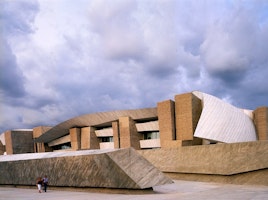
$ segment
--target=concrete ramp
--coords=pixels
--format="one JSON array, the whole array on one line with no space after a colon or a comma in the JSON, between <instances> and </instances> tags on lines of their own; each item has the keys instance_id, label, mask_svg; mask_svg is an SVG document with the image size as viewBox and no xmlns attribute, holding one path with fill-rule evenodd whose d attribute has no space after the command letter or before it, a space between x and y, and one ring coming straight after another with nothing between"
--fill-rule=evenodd
<instances>
[{"instance_id":1,"label":"concrete ramp","mask_svg":"<svg viewBox=\"0 0 268 200\"><path fill-rule=\"evenodd\" d=\"M12 155L0 156L0 184L7 185L35 185L35 181L38 176L43 176L46 174L49 178L49 182L50 186L79 187L106 188L135 189L143 189L150 188L157 185L169 184L173 181L166 176L132 148L126 148L128 149L108 150L90 150L78 151L56 152Z\"/></svg>"}]
</instances>

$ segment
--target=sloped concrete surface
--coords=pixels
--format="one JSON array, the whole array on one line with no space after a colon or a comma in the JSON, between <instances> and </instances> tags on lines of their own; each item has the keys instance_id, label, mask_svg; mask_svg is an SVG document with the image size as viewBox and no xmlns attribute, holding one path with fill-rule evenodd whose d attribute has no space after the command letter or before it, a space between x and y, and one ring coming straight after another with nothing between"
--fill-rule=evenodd
<instances>
[{"instance_id":1,"label":"sloped concrete surface","mask_svg":"<svg viewBox=\"0 0 268 200\"><path fill-rule=\"evenodd\" d=\"M49 183L51 186L72 187L112 188L144 189L159 185L172 183L172 180L166 176L132 148L126 148L128 149L107 150L83 151L46 153L36 154L30 154L3 156L0 157L0 184L7 185L35 185L35 181L37 177L47 175L49 178Z\"/></svg>"}]
</instances>

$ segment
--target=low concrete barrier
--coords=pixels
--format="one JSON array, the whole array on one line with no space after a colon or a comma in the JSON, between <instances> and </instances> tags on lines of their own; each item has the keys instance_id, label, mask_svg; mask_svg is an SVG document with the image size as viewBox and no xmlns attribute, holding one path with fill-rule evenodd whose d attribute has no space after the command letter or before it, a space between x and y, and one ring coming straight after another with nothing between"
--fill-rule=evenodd
<instances>
[{"instance_id":1,"label":"low concrete barrier","mask_svg":"<svg viewBox=\"0 0 268 200\"><path fill-rule=\"evenodd\" d=\"M49 178L49 185L53 186L70 187L82 187L105 188L145 189L150 188L154 186L172 183L172 180L166 176L143 157L138 154L133 148L126 148L128 149L108 150L91 150L77 151L59 152L23 154L0 156L0 184L7 185L36 185L35 181L37 177L47 175Z\"/></svg>"}]
</instances>

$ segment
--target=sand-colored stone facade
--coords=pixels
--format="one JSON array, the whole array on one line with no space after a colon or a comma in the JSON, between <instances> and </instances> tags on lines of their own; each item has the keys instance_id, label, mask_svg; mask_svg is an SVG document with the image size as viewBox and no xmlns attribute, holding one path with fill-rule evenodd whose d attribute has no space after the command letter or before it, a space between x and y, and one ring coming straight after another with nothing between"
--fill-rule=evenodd
<instances>
[{"instance_id":1,"label":"sand-colored stone facade","mask_svg":"<svg viewBox=\"0 0 268 200\"><path fill-rule=\"evenodd\" d=\"M258 139L261 140L268 140L268 128L267 124L268 118L268 108L266 107L258 107L254 112L254 121L258 135Z\"/></svg>"},{"instance_id":2,"label":"sand-colored stone facade","mask_svg":"<svg viewBox=\"0 0 268 200\"><path fill-rule=\"evenodd\" d=\"M6 152L8 155L11 154L31 153L35 152L34 151L34 147L33 132L34 131L26 129L22 129L20 130L10 130L5 132L5 142Z\"/></svg>"},{"instance_id":3,"label":"sand-colored stone facade","mask_svg":"<svg viewBox=\"0 0 268 200\"><path fill-rule=\"evenodd\" d=\"M53 127L40 126L26 131L17 131L11 130L5 132L5 145L0 145L0 153L15 154L38 152L91 150L96 149L117 149L132 148L136 150L158 168L171 176L186 179L207 180L211 179L240 184L244 181L250 184L257 184L254 177L258 177L261 184L268 185L268 180L262 179L267 175L268 167L268 107L259 107L252 111L239 109L211 96L198 92L190 92L188 93L175 95L173 100L164 100L157 103L156 107L142 109L115 111L90 114L72 118ZM205 121L213 107L209 107L213 103L218 106L217 111L222 107L224 115L214 113L212 123ZM228 119L222 120L221 117L232 117L232 127L228 127ZM240 130L237 138L232 130ZM243 139L243 128L247 131ZM228 136L233 137L228 143ZM240 122L241 115L245 121ZM221 138L221 129L224 133ZM216 129L216 135L212 134ZM217 119L221 120L218 124ZM232 111L236 117L233 117Z\"/></svg>"}]
</instances>

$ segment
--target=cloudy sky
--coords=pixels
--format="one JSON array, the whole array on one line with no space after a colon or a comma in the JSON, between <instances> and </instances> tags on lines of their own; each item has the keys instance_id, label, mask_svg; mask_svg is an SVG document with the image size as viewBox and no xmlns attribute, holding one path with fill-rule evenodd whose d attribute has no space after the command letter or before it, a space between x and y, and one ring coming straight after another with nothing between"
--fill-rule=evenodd
<instances>
[{"instance_id":1,"label":"cloudy sky","mask_svg":"<svg viewBox=\"0 0 268 200\"><path fill-rule=\"evenodd\" d=\"M249 109L254 109L259 106L268 106L268 0L260 0L222 0L108 0L0 0L0 133L6 130L21 128L31 128L41 125L55 125L60 122L82 114L115 110L155 107L157 102L169 99L174 99L174 95L197 90L214 95L238 107Z\"/></svg>"}]
</instances>

